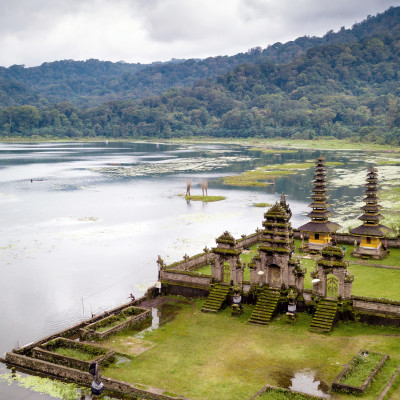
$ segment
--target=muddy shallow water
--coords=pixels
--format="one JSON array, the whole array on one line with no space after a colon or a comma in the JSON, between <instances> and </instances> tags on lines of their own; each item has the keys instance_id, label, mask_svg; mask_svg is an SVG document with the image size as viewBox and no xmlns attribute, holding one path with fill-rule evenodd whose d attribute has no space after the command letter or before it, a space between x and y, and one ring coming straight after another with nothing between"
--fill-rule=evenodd
<instances>
[{"instance_id":1,"label":"muddy shallow water","mask_svg":"<svg viewBox=\"0 0 400 400\"><path fill-rule=\"evenodd\" d=\"M43 143L39 144L0 144L0 224L1 228L0 255L0 322L0 354L72 325L90 316L125 302L131 292L138 298L157 280L157 256L161 255L167 263L201 252L204 246L213 247L217 236L227 229L236 237L254 232L261 224L266 209L253 207L253 203L274 203L285 192L293 212L292 225L296 227L306 222L313 169L304 170L295 175L277 178L275 186L263 188L225 187L219 178L270 164L313 161L321 152L303 150L296 153L268 154L227 145L172 145L136 143ZM353 214L347 209L354 205L354 199L362 199L361 185L340 185L356 172L363 180L368 158L361 152L343 153L330 151L323 153L327 160L343 162L341 168L328 167L328 176L335 184L330 187L330 202L341 207L344 220ZM58 383L54 384L20 373L14 375L0 363L0 398L41 400L50 398L83 399L81 390ZM214 203L186 202L179 194L185 194L187 180L192 180L192 195L201 194L200 182L203 178L209 181L208 194L226 196L226 200ZM353 207L354 216L361 212Z\"/></svg>"}]
</instances>

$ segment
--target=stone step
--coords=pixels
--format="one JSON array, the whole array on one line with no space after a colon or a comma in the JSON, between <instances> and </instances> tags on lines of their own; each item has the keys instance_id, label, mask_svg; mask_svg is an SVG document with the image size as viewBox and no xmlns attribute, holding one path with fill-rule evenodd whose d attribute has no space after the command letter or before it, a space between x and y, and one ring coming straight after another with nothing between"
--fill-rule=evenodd
<instances>
[{"instance_id":1,"label":"stone step","mask_svg":"<svg viewBox=\"0 0 400 400\"><path fill-rule=\"evenodd\" d=\"M201 311L204 312L210 312L214 313L218 312L221 308L227 297L229 292L229 287L224 285L215 285L214 287L209 294L209 295L204 303L204 304Z\"/></svg>"},{"instance_id":2,"label":"stone step","mask_svg":"<svg viewBox=\"0 0 400 400\"><path fill-rule=\"evenodd\" d=\"M260 295L251 315L249 321L250 324L264 325L268 324L271 320L274 313L277 307L278 301L280 296L279 292L271 291L265 288Z\"/></svg>"},{"instance_id":3,"label":"stone step","mask_svg":"<svg viewBox=\"0 0 400 400\"><path fill-rule=\"evenodd\" d=\"M317 307L317 309L313 316L312 321L310 325L310 329L316 332L331 332L337 311L337 301L331 300L321 299Z\"/></svg>"}]
</instances>

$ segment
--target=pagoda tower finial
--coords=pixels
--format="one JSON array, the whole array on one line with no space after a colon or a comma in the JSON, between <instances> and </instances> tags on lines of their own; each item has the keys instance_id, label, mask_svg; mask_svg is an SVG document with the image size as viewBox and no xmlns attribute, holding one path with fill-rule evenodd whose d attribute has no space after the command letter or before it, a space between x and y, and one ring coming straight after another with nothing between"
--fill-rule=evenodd
<instances>
[{"instance_id":1,"label":"pagoda tower finial","mask_svg":"<svg viewBox=\"0 0 400 400\"><path fill-rule=\"evenodd\" d=\"M280 203L279 203L284 210L288 213L290 217L292 216L292 212L289 205L286 201L286 198L284 192L282 192L280 200Z\"/></svg>"},{"instance_id":2,"label":"pagoda tower finial","mask_svg":"<svg viewBox=\"0 0 400 400\"><path fill-rule=\"evenodd\" d=\"M359 247L355 246L353 255L357 257L366 256L377 259L384 257L387 254L386 245L382 248L380 239L384 237L387 233L391 232L391 229L379 223L384 217L378 212L382 208L378 203L379 199L377 195L379 191L378 176L377 170L372 164L367 173L364 195L367 196L363 199L366 204L361 208L364 212L364 214L358 218L364 223L362 225L350 231L351 234L362 237Z\"/></svg>"},{"instance_id":3,"label":"pagoda tower finial","mask_svg":"<svg viewBox=\"0 0 400 400\"><path fill-rule=\"evenodd\" d=\"M314 201L308 206L312 208L312 210L307 216L311 219L311 221L299 227L303 237L304 233L309 234L308 242L301 248L306 251L318 250L319 251L330 244L331 240L331 234L337 231L341 227L339 224L329 221L331 213L328 209L329 204L327 203L326 174L325 159L321 154L316 161L315 172L311 199Z\"/></svg>"}]
</instances>

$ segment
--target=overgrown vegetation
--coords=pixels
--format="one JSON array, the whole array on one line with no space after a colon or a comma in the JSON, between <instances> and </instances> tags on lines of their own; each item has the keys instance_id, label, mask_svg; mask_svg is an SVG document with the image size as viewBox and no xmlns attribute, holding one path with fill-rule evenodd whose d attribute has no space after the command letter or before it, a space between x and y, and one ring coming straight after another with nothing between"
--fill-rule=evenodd
<instances>
[{"instance_id":1,"label":"overgrown vegetation","mask_svg":"<svg viewBox=\"0 0 400 400\"><path fill-rule=\"evenodd\" d=\"M96 357L93 353L87 352L82 349L69 347L57 347L54 349L54 353L65 356L78 359L84 361L88 361L92 360Z\"/></svg>"},{"instance_id":2,"label":"overgrown vegetation","mask_svg":"<svg viewBox=\"0 0 400 400\"><path fill-rule=\"evenodd\" d=\"M348 370L344 376L339 380L340 383L356 387L361 387L371 373L375 370L382 358L382 354L374 353L370 352L365 355L357 355L352 361Z\"/></svg>"}]
</instances>

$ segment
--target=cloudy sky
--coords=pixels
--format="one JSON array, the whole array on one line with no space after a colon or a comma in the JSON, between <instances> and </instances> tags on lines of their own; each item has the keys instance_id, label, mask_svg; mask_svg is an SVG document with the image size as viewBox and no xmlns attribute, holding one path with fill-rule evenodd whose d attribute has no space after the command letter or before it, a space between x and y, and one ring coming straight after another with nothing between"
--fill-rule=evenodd
<instances>
[{"instance_id":1,"label":"cloudy sky","mask_svg":"<svg viewBox=\"0 0 400 400\"><path fill-rule=\"evenodd\" d=\"M24 64L28 66L39 65L44 62L66 59L83 60L94 58L113 61L140 62L165 61L174 58L203 58L210 56L235 54L257 46L265 47L278 41L285 42L304 35L319 36L332 29L336 31L343 25L347 28L371 15L384 11L391 6L400 6L400 1L390 0L0 0L0 65Z\"/></svg>"}]
</instances>

